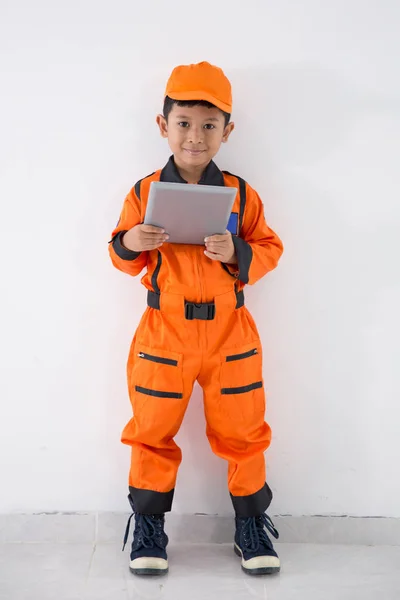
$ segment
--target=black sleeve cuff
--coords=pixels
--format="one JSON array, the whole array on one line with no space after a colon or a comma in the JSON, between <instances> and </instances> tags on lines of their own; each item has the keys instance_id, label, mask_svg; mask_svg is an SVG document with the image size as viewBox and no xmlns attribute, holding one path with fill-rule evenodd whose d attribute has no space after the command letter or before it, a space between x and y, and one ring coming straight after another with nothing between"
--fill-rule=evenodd
<instances>
[{"instance_id":1,"label":"black sleeve cuff","mask_svg":"<svg viewBox=\"0 0 400 600\"><path fill-rule=\"evenodd\" d=\"M136 259L140 256L141 252L137 252L133 251L127 249L122 245L121 240L126 231L119 231L113 238L110 243L112 244L115 252L121 259L125 260L132 261Z\"/></svg>"},{"instance_id":2,"label":"black sleeve cuff","mask_svg":"<svg viewBox=\"0 0 400 600\"><path fill-rule=\"evenodd\" d=\"M238 265L239 274L238 279L246 285L249 281L249 271L253 256L253 251L250 245L246 241L239 237L234 234L232 237L235 249Z\"/></svg>"}]
</instances>

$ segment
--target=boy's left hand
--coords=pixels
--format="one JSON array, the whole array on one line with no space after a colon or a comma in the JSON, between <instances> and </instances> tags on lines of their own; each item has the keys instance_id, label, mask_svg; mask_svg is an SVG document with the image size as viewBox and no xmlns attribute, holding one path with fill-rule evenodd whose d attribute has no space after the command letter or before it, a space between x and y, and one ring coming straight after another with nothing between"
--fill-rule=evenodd
<instances>
[{"instance_id":1,"label":"boy's left hand","mask_svg":"<svg viewBox=\"0 0 400 600\"><path fill-rule=\"evenodd\" d=\"M214 260L229 264L237 264L236 254L232 238L232 234L228 231L222 235L215 235L205 238L205 244L206 246L205 255L212 260Z\"/></svg>"}]
</instances>

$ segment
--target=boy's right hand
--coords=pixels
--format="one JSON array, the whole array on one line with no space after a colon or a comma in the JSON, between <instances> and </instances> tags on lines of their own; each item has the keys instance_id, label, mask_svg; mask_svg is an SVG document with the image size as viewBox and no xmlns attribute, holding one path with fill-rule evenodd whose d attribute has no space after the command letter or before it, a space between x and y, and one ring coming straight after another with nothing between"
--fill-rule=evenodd
<instances>
[{"instance_id":1,"label":"boy's right hand","mask_svg":"<svg viewBox=\"0 0 400 600\"><path fill-rule=\"evenodd\" d=\"M149 251L161 247L165 241L169 240L169 237L162 228L141 224L134 227L125 233L121 241L124 247L129 250L136 252Z\"/></svg>"}]
</instances>

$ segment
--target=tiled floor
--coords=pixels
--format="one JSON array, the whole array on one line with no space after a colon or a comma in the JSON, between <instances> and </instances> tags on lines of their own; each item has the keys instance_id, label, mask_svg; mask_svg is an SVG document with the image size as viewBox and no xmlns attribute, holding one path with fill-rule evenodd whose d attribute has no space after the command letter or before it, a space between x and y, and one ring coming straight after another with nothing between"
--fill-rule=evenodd
<instances>
[{"instance_id":1,"label":"tiled floor","mask_svg":"<svg viewBox=\"0 0 400 600\"><path fill-rule=\"evenodd\" d=\"M122 553L121 546L112 543L99 545L66 543L8 543L0 545L0 600L132 600L136 599L189 600L228 600L251 599L274 600L400 600L400 546L343 546L303 544L276 544L282 560L282 570L279 575L256 578L250 577L241 572L240 561L234 554L231 545L173 545L169 548L170 574L164 578L149 579L137 578L130 574L127 565L129 559L128 552Z\"/></svg>"}]
</instances>

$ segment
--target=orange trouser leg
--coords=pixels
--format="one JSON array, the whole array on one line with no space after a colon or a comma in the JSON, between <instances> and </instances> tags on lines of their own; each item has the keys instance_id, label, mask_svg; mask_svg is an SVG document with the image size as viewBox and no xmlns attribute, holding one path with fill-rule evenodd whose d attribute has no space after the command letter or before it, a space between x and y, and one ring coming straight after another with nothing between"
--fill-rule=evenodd
<instances>
[{"instance_id":1,"label":"orange trouser leg","mask_svg":"<svg viewBox=\"0 0 400 600\"><path fill-rule=\"evenodd\" d=\"M255 516L264 512L268 507L272 499L272 493L266 482L266 473L264 452L269 447L271 439L271 429L265 421L265 396L262 373L262 349L252 318L243 308L240 320L237 324L232 319L229 338L217 352L213 353L204 361L199 381L204 391L205 414L207 423L207 435L213 452L228 461L228 486L236 513L241 516Z\"/></svg>"},{"instance_id":2,"label":"orange trouser leg","mask_svg":"<svg viewBox=\"0 0 400 600\"><path fill-rule=\"evenodd\" d=\"M177 474L182 457L181 451L173 439L179 430L192 392L194 382L198 372L195 360L185 360L185 371L183 367L183 355L173 333L163 320L159 312L148 309L143 318L131 347L128 363L128 387L134 415L125 428L122 435L122 442L131 446L131 467L129 477L130 496L136 512L147 514L157 514L167 512L171 509Z\"/></svg>"},{"instance_id":3,"label":"orange trouser leg","mask_svg":"<svg viewBox=\"0 0 400 600\"><path fill-rule=\"evenodd\" d=\"M196 378L203 387L208 438L215 453L228 461L228 483L234 508L238 515L249 516L260 514L266 510L272 498L271 490L265 482L265 467L264 452L270 444L271 430L264 420L265 400L263 385L261 346L255 324L245 306L236 310L236 295L232 292L215 297L216 317L209 321L184 319L184 297L161 294L161 311L150 307L143 317L132 345L128 365L128 384L134 415L123 431L122 441L132 447L132 459L129 479L130 495L135 511L146 514L163 513L171 509L177 473L181 460L181 452L173 439L180 428Z\"/></svg>"}]
</instances>

